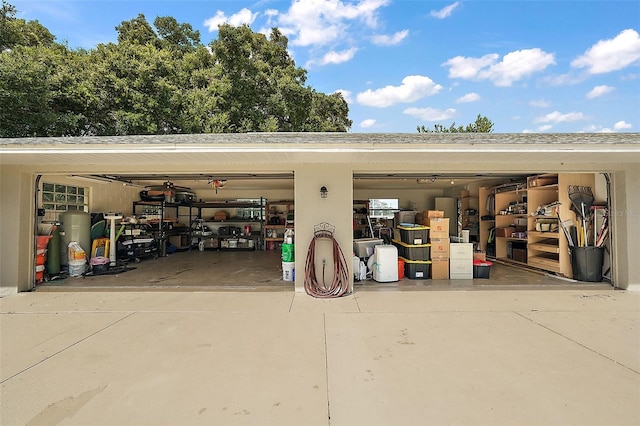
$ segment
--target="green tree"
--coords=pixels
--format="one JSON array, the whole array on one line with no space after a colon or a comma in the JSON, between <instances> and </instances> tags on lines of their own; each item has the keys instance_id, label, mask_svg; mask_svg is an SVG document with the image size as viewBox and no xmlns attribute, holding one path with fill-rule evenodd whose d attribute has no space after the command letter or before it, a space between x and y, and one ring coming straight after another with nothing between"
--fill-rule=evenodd
<instances>
[{"instance_id":1,"label":"green tree","mask_svg":"<svg viewBox=\"0 0 640 426\"><path fill-rule=\"evenodd\" d=\"M199 31L193 29L191 25L185 23L179 24L174 17L157 17L154 21L154 25L157 30L158 35L161 40L162 47L184 52L193 51L200 45L200 35Z\"/></svg>"},{"instance_id":2,"label":"green tree","mask_svg":"<svg viewBox=\"0 0 640 426\"><path fill-rule=\"evenodd\" d=\"M485 117L478 114L476 121L465 126L457 126L454 121L448 128L440 124L435 124L433 131L423 125L417 127L417 131L420 133L489 133L493 132L494 123L486 117Z\"/></svg>"},{"instance_id":3,"label":"green tree","mask_svg":"<svg viewBox=\"0 0 640 426\"><path fill-rule=\"evenodd\" d=\"M151 26L146 19L144 14L139 14L137 17L128 21L124 21L115 28L118 33L118 37L117 39L119 44L127 43L143 45L150 44L158 46L159 44L159 38Z\"/></svg>"},{"instance_id":4,"label":"green tree","mask_svg":"<svg viewBox=\"0 0 640 426\"><path fill-rule=\"evenodd\" d=\"M90 95L82 68L81 53L69 52L64 46L53 45L48 47L38 46L15 46L12 50L0 53L0 104L7 107L0 108L0 137L9 137L76 135L84 131L87 122L83 113L86 103L86 97Z\"/></svg>"},{"instance_id":5,"label":"green tree","mask_svg":"<svg viewBox=\"0 0 640 426\"><path fill-rule=\"evenodd\" d=\"M15 7L4 0L2 0L2 6L0 9L0 52L19 46L40 46L38 45L49 46L54 44L55 38L48 30L37 21L26 21L22 19L17 19L15 16L17 12Z\"/></svg>"},{"instance_id":6,"label":"green tree","mask_svg":"<svg viewBox=\"0 0 640 426\"><path fill-rule=\"evenodd\" d=\"M115 27L119 35L116 43L101 44L90 50L71 50L65 45L55 43L55 37L36 21L15 20L16 9L3 0L0 40L3 50L0 54L0 104L6 107L0 109L0 137L150 134L219 132L344 131L349 130L348 106L340 94L325 95L306 85L307 71L297 66L287 52L288 40L279 30L273 29L268 37L254 32L248 27L220 26L218 38L207 47L201 44L199 31L170 17L157 17L151 25L142 14Z\"/></svg>"},{"instance_id":7,"label":"green tree","mask_svg":"<svg viewBox=\"0 0 640 426\"><path fill-rule=\"evenodd\" d=\"M254 32L247 26L234 27L226 24L219 27L219 37L210 45L217 64L221 67L223 76L229 80L230 91L222 108L229 113L229 131L239 132L258 131L328 131L346 131L352 125L348 117L348 106L339 94L326 98L306 85L307 71L297 66L287 52L288 40L278 29L273 28L268 38L262 34ZM320 106L331 107L324 110L319 109ZM343 114L335 118L333 114Z\"/></svg>"}]
</instances>

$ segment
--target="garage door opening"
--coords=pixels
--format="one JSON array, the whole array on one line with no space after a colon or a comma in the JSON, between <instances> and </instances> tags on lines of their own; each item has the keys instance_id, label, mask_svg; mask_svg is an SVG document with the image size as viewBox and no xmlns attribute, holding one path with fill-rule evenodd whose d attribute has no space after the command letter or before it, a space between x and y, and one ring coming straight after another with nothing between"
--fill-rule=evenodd
<instances>
[{"instance_id":1,"label":"garage door opening","mask_svg":"<svg viewBox=\"0 0 640 426\"><path fill-rule=\"evenodd\" d=\"M561 226L564 221L575 228L576 245L596 246L599 233L608 222L608 182L604 173L585 173L485 174L480 172L467 174L383 173L355 173L353 183L353 240L372 238L397 247L405 261L405 279L382 283L357 275L355 290L398 289L478 288L489 286L517 287L546 285L609 284L611 280L611 253L608 239L603 239L602 283L574 280L570 243ZM49 274L46 266L35 288L44 290L80 288L140 289L289 290L294 288L293 280L285 279L282 248L287 230L294 228L295 210L293 172L252 173L45 175L38 181L37 196L38 215L35 226L58 223L62 212L75 210L90 214L92 226L105 217L103 233L99 237L112 237L109 215L122 216L116 223L116 261L127 263L121 273L90 275L72 279L63 274ZM488 278L452 278L450 269L458 264L450 246L466 239L472 244L475 255L493 261ZM416 241L402 241L397 224L429 225L429 211L439 211L448 222L446 233L436 238L450 244L437 246L431 240L436 234L430 232L421 247L412 247ZM590 187L595 201L589 210L591 225L585 227L571 204L568 187ZM91 259L95 239L93 234L86 250ZM361 266L354 262L354 272Z\"/></svg>"},{"instance_id":2,"label":"garage door opening","mask_svg":"<svg viewBox=\"0 0 640 426\"><path fill-rule=\"evenodd\" d=\"M35 220L40 240L46 236L49 240L44 251L50 256L36 276L36 288L45 290L74 288L153 289L279 290L293 288L292 280L284 280L280 251L286 232L294 227L293 216L295 207L293 173L288 171L267 173L99 174L43 175L38 179L36 202L39 213ZM70 267L75 260L66 248L71 241L82 242L81 247L87 262L79 269ZM58 267L51 260L51 255L59 256Z\"/></svg>"},{"instance_id":3,"label":"garage door opening","mask_svg":"<svg viewBox=\"0 0 640 426\"><path fill-rule=\"evenodd\" d=\"M408 173L356 173L354 177L354 240L357 244L392 244L397 247L399 263L404 262L405 279L398 282L412 287L429 286L443 287L495 285L542 285L611 284L611 265L608 176L603 173L564 173L548 172L521 174L452 173L448 174ZM368 275L359 274L361 288L367 288L393 285L372 280L372 270L368 267ZM418 241L410 239L421 227L431 228ZM585 196L584 215L579 202L580 192L593 196L590 201ZM381 215L375 204L385 201L390 208ZM366 264L371 253L370 247L369 253L361 252L357 256ZM471 251L459 252L465 242L471 247ZM400 207L392 209L395 202Z\"/></svg>"}]
</instances>

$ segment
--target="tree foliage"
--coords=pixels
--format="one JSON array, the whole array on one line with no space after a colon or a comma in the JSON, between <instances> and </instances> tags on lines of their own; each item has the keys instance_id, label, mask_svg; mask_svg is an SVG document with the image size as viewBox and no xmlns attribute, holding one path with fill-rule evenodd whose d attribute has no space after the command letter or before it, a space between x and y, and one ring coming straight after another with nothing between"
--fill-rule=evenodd
<instances>
[{"instance_id":1,"label":"tree foliage","mask_svg":"<svg viewBox=\"0 0 640 426\"><path fill-rule=\"evenodd\" d=\"M142 14L115 27L118 35L116 43L101 44L90 50L73 50L55 42L55 37L36 21L27 22L15 18L16 9L3 0L0 33L0 105L0 137L108 135L228 132L348 131L352 123L348 116L348 105L341 95L320 93L306 85L307 71L297 66L287 51L288 39L275 28L268 36L254 32L247 26L235 27L221 24L217 39L205 47L200 41L200 34L188 24L177 22L173 17L157 17L151 25Z\"/></svg>"},{"instance_id":2,"label":"tree foliage","mask_svg":"<svg viewBox=\"0 0 640 426\"><path fill-rule=\"evenodd\" d=\"M448 128L440 124L435 124L433 131L423 125L417 127L417 131L420 133L489 133L493 132L494 123L486 117L479 114L474 122L464 126L457 126L454 121Z\"/></svg>"}]
</instances>

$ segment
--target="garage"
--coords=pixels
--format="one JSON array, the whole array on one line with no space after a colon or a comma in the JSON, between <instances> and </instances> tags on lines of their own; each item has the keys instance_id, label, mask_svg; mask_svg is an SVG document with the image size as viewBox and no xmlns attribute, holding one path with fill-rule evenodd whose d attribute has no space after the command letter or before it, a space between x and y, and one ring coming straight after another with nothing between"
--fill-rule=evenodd
<instances>
[{"instance_id":1,"label":"garage","mask_svg":"<svg viewBox=\"0 0 640 426\"><path fill-rule=\"evenodd\" d=\"M397 226L430 227L430 211L448 221L447 238L441 234L437 242L449 239L450 249L469 240L475 260L492 261L489 278L484 278L485 264L479 266L467 285L599 282L624 288L635 283L627 257L637 242L627 237L638 201L633 188L638 179L638 143L632 135L458 135L250 134L242 135L182 135L93 138L49 138L2 140L3 217L19 217L19 227L8 227L3 220L3 243L21 247L2 262L15 261L3 283L3 293L51 287L244 289L253 290L291 289L304 292L305 258L317 224L326 222L335 227L335 239L343 250L350 278L350 290L381 288L456 288L466 279L441 275L459 261L448 254L435 252L431 234L422 245L403 242ZM130 268L121 272L49 280L38 271L38 235L46 224L58 223L60 213L76 209L90 214L91 226L103 219L102 238L121 232L114 244L109 243L109 254L115 251L117 265ZM362 239L381 239L404 254L406 277L386 282L357 275L351 249ZM602 277L574 280L570 245L598 247L602 253ZM570 197L570 187L593 196L583 221ZM294 242L290 262L283 262L283 243ZM378 200L392 200L390 208L376 209ZM7 183L8 176L18 176L19 185ZM598 241L599 232L606 227L607 237ZM431 279L436 268L443 278ZM20 202L6 203L12 196Z\"/></svg>"}]
</instances>

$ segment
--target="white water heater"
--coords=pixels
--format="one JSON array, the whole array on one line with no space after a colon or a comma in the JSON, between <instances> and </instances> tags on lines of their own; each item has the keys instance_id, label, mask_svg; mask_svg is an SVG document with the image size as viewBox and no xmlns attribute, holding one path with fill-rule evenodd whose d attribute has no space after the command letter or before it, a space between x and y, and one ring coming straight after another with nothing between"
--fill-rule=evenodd
<instances>
[{"instance_id":1,"label":"white water heater","mask_svg":"<svg viewBox=\"0 0 640 426\"><path fill-rule=\"evenodd\" d=\"M375 281L380 282L389 282L398 281L398 255L397 248L392 245L377 245L374 249L374 260L372 264L372 276Z\"/></svg>"}]
</instances>

